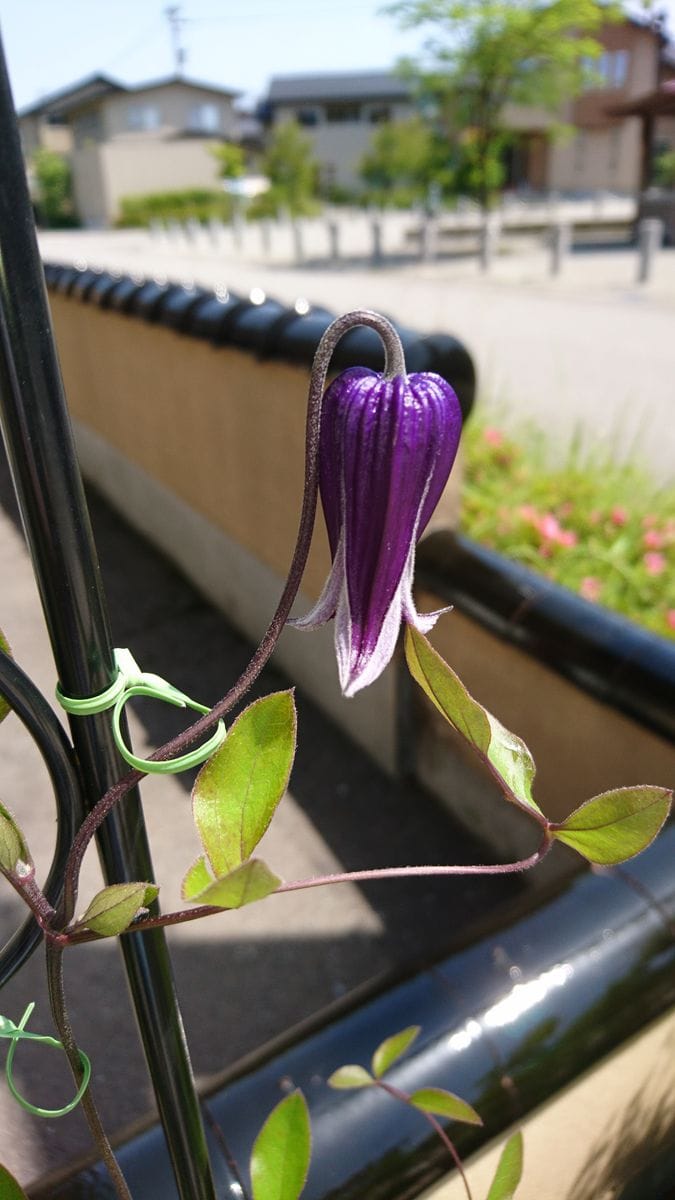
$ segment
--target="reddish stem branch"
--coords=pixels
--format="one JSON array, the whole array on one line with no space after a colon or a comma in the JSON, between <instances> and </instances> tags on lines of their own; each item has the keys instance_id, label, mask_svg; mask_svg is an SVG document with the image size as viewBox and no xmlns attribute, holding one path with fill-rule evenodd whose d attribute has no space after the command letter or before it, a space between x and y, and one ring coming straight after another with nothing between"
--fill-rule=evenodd
<instances>
[{"instance_id":1,"label":"reddish stem branch","mask_svg":"<svg viewBox=\"0 0 675 1200\"><path fill-rule=\"evenodd\" d=\"M377 1080L376 1085L394 1098L408 1105L425 1117L439 1138L450 1154L461 1176L468 1200L473 1200L471 1191L462 1161L453 1143L434 1115L416 1107L410 1104L410 1095L402 1090L381 1080Z\"/></svg>"},{"instance_id":2,"label":"reddish stem branch","mask_svg":"<svg viewBox=\"0 0 675 1200\"><path fill-rule=\"evenodd\" d=\"M469 875L501 875L521 872L532 868L542 861L551 848L551 839L546 835L536 852L524 859L509 864L453 865L431 865L377 868L315 877L281 884L271 895L275 895L335 884L368 882L382 879ZM217 906L202 905L157 916L140 919L122 933L139 932L149 929L180 924L232 910ZM87 930L79 930L71 934L66 932L55 935L55 939L59 944L76 945L100 939L100 935Z\"/></svg>"}]
</instances>

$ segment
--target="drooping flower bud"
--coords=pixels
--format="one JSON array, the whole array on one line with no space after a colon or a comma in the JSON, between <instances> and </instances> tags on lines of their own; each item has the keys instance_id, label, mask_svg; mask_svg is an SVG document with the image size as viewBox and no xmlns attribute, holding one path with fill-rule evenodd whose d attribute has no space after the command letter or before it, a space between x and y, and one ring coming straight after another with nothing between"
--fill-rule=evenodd
<instances>
[{"instance_id":1,"label":"drooping flower bud","mask_svg":"<svg viewBox=\"0 0 675 1200\"><path fill-rule=\"evenodd\" d=\"M415 546L441 496L455 458L461 430L461 409L452 387L440 376L428 373L388 377L364 368L350 368L337 377L326 391L323 402L320 441L320 490L333 562L331 572L316 606L304 617L291 622L297 629L310 630L335 617L335 641L341 687L347 697L376 680L392 657L402 620L427 633L441 613L418 614L412 596Z\"/></svg>"}]
</instances>

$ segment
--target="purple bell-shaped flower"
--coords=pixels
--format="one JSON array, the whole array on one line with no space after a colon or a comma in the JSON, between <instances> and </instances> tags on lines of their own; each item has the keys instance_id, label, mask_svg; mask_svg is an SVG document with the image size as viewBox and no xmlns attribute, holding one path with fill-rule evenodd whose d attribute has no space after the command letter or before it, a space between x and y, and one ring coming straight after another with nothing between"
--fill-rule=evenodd
<instances>
[{"instance_id":1,"label":"purple bell-shaped flower","mask_svg":"<svg viewBox=\"0 0 675 1200\"><path fill-rule=\"evenodd\" d=\"M412 595L415 546L441 496L455 458L461 431L461 408L452 387L437 374L425 373L388 377L358 366L345 371L332 382L323 399L320 439L320 490L333 562L331 571L318 603L306 616L290 622L296 629L311 630L335 617L335 642L340 681L344 694L349 697L378 678L392 657L402 620L427 633L443 610L427 614L417 613Z\"/></svg>"}]
</instances>

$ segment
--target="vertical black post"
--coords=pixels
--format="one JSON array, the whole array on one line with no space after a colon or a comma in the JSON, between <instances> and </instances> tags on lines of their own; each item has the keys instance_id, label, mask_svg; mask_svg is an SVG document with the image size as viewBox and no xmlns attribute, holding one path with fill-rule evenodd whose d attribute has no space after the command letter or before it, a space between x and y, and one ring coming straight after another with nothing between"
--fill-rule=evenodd
<instances>
[{"instance_id":1,"label":"vertical black post","mask_svg":"<svg viewBox=\"0 0 675 1200\"><path fill-rule=\"evenodd\" d=\"M80 698L98 693L111 683L113 676L112 645L104 596L62 387L9 82L0 43L0 420L59 676L65 693ZM203 1129L163 930L121 938L128 981L181 1200L214 1200L214 1188ZM127 879L152 880L152 865L138 794L131 794L105 823L98 842L105 878L111 883ZM126 769L112 740L109 714L71 720L72 736L81 766L86 803L90 807Z\"/></svg>"}]
</instances>

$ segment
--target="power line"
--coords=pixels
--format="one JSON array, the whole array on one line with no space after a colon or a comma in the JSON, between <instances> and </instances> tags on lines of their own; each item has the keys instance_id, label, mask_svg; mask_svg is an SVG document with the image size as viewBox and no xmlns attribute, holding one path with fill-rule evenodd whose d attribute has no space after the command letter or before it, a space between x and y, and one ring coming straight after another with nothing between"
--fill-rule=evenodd
<instances>
[{"instance_id":1,"label":"power line","mask_svg":"<svg viewBox=\"0 0 675 1200\"><path fill-rule=\"evenodd\" d=\"M170 30L175 71L177 76L182 75L187 55L186 50L182 42L181 31L182 26L186 24L186 19L181 16L181 7L177 4L173 4L166 7L164 11L169 24Z\"/></svg>"}]
</instances>

